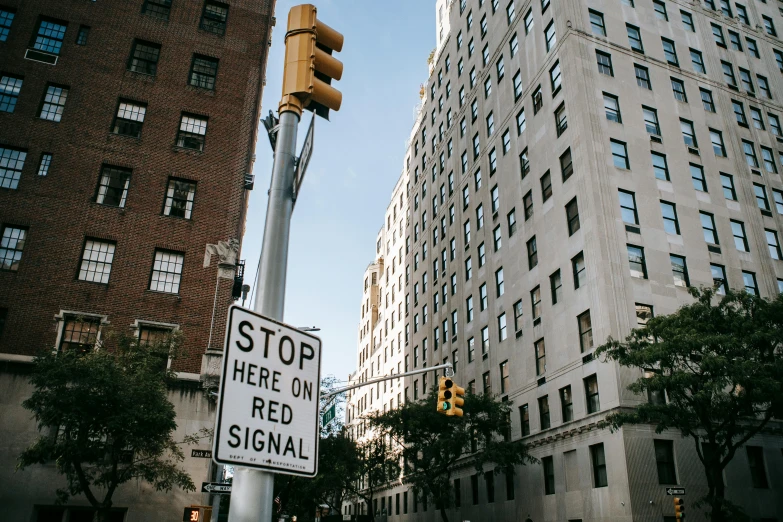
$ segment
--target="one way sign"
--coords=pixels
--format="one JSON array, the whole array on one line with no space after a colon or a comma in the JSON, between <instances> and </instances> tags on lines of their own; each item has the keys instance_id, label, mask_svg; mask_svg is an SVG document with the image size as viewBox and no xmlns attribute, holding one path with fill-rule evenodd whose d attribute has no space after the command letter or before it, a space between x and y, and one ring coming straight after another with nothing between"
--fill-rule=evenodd
<instances>
[{"instance_id":1,"label":"one way sign","mask_svg":"<svg viewBox=\"0 0 783 522\"><path fill-rule=\"evenodd\" d=\"M228 484L215 482L203 482L201 490L202 493L223 494L231 494L232 484Z\"/></svg>"},{"instance_id":2,"label":"one way sign","mask_svg":"<svg viewBox=\"0 0 783 522\"><path fill-rule=\"evenodd\" d=\"M669 487L667 488L666 489L666 494L671 496L672 495L684 495L685 493L685 488Z\"/></svg>"}]
</instances>

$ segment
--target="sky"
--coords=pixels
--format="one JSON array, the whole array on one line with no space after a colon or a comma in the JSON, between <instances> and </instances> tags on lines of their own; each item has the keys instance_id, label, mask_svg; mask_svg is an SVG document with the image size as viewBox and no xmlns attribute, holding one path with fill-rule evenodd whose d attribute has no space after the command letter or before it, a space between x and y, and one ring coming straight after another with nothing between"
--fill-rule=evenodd
<instances>
[{"instance_id":1,"label":"sky","mask_svg":"<svg viewBox=\"0 0 783 522\"><path fill-rule=\"evenodd\" d=\"M419 85L428 81L427 57L436 44L435 0L310 0L318 9L318 19L345 35L343 51L334 55L344 63L343 78L332 85L344 94L341 111L331 113L329 122L319 117L315 123L313 154L294 211L291 229L284 322L296 326L315 326L322 329L314 334L322 339L321 376L334 375L343 380L356 369L358 332L364 271L375 259L376 236L382 225L391 194L403 167L406 144L415 120L415 108L419 101ZM249 209L241 256L246 262L245 284L254 285L261 247L273 159L265 129L261 125L256 147L255 188L250 194ZM261 113L263 118L272 110L276 113L281 94L285 34L289 8L304 1L278 0L275 11L277 21L269 54ZM299 151L312 114L305 111L298 130Z\"/></svg>"}]
</instances>

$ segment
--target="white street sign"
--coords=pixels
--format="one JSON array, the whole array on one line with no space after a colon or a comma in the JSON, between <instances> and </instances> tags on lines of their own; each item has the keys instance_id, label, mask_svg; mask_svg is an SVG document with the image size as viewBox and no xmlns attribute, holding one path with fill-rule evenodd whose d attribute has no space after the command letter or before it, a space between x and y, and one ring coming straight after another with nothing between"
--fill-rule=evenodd
<instances>
[{"instance_id":1,"label":"white street sign","mask_svg":"<svg viewBox=\"0 0 783 522\"><path fill-rule=\"evenodd\" d=\"M316 476L319 433L319 410L321 343L319 338L290 326L267 318L238 306L231 306L229 310L213 450L213 458L215 463L267 470L278 473L306 476Z\"/></svg>"}]
</instances>

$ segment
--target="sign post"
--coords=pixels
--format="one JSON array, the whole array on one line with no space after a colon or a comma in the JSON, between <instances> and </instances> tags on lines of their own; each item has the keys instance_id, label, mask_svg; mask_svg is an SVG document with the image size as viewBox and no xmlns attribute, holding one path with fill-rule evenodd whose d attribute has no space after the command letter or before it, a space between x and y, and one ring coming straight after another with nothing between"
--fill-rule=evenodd
<instances>
[{"instance_id":1,"label":"sign post","mask_svg":"<svg viewBox=\"0 0 783 522\"><path fill-rule=\"evenodd\" d=\"M308 333L237 306L229 308L213 453L215 463L310 477L316 476L319 434L318 417L320 381L321 340Z\"/></svg>"}]
</instances>

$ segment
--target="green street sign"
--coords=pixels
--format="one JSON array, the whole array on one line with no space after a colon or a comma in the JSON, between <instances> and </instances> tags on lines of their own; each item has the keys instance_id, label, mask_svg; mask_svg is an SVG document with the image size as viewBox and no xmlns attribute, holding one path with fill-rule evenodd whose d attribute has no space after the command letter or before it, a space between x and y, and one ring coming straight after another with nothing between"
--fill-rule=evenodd
<instances>
[{"instance_id":1,"label":"green street sign","mask_svg":"<svg viewBox=\"0 0 783 522\"><path fill-rule=\"evenodd\" d=\"M335 418L336 412L335 405L333 405L323 413L322 420L322 426L325 426L324 427Z\"/></svg>"}]
</instances>

